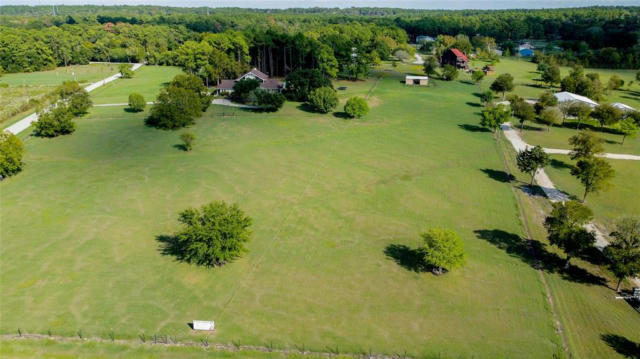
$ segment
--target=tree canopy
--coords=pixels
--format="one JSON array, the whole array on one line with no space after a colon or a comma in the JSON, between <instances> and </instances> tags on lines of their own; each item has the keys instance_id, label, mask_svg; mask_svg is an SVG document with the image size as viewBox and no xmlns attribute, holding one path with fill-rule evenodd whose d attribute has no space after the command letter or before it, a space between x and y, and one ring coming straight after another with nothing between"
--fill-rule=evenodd
<instances>
[{"instance_id":1,"label":"tree canopy","mask_svg":"<svg viewBox=\"0 0 640 359\"><path fill-rule=\"evenodd\" d=\"M1 131L0 134L0 179L14 175L22 170L24 164L22 160L24 152L24 146L19 137L9 132Z\"/></svg>"},{"instance_id":2,"label":"tree canopy","mask_svg":"<svg viewBox=\"0 0 640 359\"><path fill-rule=\"evenodd\" d=\"M551 212L546 218L544 223L547 230L550 243L562 248L566 254L566 258L565 269L569 267L571 258L580 254L595 243L595 235L584 228L584 225L590 221L593 217L592 211L587 207L576 201L568 201L566 202L556 202L552 204L553 208Z\"/></svg>"},{"instance_id":3,"label":"tree canopy","mask_svg":"<svg viewBox=\"0 0 640 359\"><path fill-rule=\"evenodd\" d=\"M369 106L364 98L355 96L348 99L344 107L344 111L352 118L359 118L366 115L369 111Z\"/></svg>"},{"instance_id":4,"label":"tree canopy","mask_svg":"<svg viewBox=\"0 0 640 359\"><path fill-rule=\"evenodd\" d=\"M200 209L190 207L179 214L179 221L182 225L182 229L175 234L175 242L173 250L178 257L187 262L209 267L220 266L239 258L243 253L247 252L246 245L251 240L251 234L249 230L252 221L236 204L230 205L221 201L203 205Z\"/></svg>"},{"instance_id":5,"label":"tree canopy","mask_svg":"<svg viewBox=\"0 0 640 359\"><path fill-rule=\"evenodd\" d=\"M431 228L421 235L424 242L424 254L426 263L434 267L434 274L442 274L444 270L448 271L463 266L466 260L466 255L464 249L463 242L456 232L450 229L438 228Z\"/></svg>"}]
</instances>

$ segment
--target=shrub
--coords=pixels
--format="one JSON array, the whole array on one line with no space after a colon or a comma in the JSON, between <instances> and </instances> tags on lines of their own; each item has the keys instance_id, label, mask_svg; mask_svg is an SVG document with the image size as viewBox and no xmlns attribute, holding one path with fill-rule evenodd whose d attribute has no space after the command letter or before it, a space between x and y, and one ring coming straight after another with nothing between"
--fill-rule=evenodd
<instances>
[{"instance_id":1,"label":"shrub","mask_svg":"<svg viewBox=\"0 0 640 359\"><path fill-rule=\"evenodd\" d=\"M194 92L200 100L201 104L201 111L205 111L211 105L212 97L209 93L207 87L203 83L201 79L197 76L192 74L179 74L172 79L169 84L170 87L175 87L180 88Z\"/></svg>"},{"instance_id":2,"label":"shrub","mask_svg":"<svg viewBox=\"0 0 640 359\"><path fill-rule=\"evenodd\" d=\"M549 108L544 108L540 114L539 120L548 126L548 132L552 125L561 124L563 117L561 110L556 107L547 107Z\"/></svg>"},{"instance_id":3,"label":"shrub","mask_svg":"<svg viewBox=\"0 0 640 359\"><path fill-rule=\"evenodd\" d=\"M20 138L9 132L0 132L0 179L13 175L21 171L23 166L22 158L24 151L24 147Z\"/></svg>"},{"instance_id":4,"label":"shrub","mask_svg":"<svg viewBox=\"0 0 640 359\"><path fill-rule=\"evenodd\" d=\"M365 115L369 112L369 108L367 103L365 99L360 97L351 97L346 103L344 107L344 111L352 118L359 118Z\"/></svg>"},{"instance_id":5,"label":"shrub","mask_svg":"<svg viewBox=\"0 0 640 359\"><path fill-rule=\"evenodd\" d=\"M327 113L333 110L337 106L338 102L338 97L336 92L333 88L329 87L322 87L315 90L310 94L309 98L309 102L312 107L317 111L323 113Z\"/></svg>"},{"instance_id":6,"label":"shrub","mask_svg":"<svg viewBox=\"0 0 640 359\"><path fill-rule=\"evenodd\" d=\"M279 110L283 106L286 99L285 96L278 92L274 92L262 90L257 89L253 93L254 97L253 104L260 107L263 110L269 112L274 112Z\"/></svg>"},{"instance_id":7,"label":"shrub","mask_svg":"<svg viewBox=\"0 0 640 359\"><path fill-rule=\"evenodd\" d=\"M141 94L137 93L131 93L128 98L128 102L129 108L133 111L138 112L143 111L146 106L146 102L144 98Z\"/></svg>"},{"instance_id":8,"label":"shrub","mask_svg":"<svg viewBox=\"0 0 640 359\"><path fill-rule=\"evenodd\" d=\"M453 66L448 64L443 67L442 74L443 79L447 81L451 81L455 80L458 76L458 70Z\"/></svg>"},{"instance_id":9,"label":"shrub","mask_svg":"<svg viewBox=\"0 0 640 359\"><path fill-rule=\"evenodd\" d=\"M70 112L75 116L86 113L92 105L92 101L88 93L85 89L81 89L69 97L67 101L67 105Z\"/></svg>"},{"instance_id":10,"label":"shrub","mask_svg":"<svg viewBox=\"0 0 640 359\"><path fill-rule=\"evenodd\" d=\"M184 133L180 135L180 139L183 143L183 147L186 152L191 151L193 146L193 142L195 141L195 137L196 136L191 133Z\"/></svg>"},{"instance_id":11,"label":"shrub","mask_svg":"<svg viewBox=\"0 0 640 359\"><path fill-rule=\"evenodd\" d=\"M130 64L125 63L119 65L119 71L121 75L121 77L126 79L134 77L133 76L132 65Z\"/></svg>"},{"instance_id":12,"label":"shrub","mask_svg":"<svg viewBox=\"0 0 640 359\"><path fill-rule=\"evenodd\" d=\"M179 220L183 225L183 230L175 234L176 246L175 250L180 258L190 263L207 266L221 266L237 258L246 251L245 244L252 238L249 229L252 221L235 205L229 205L222 201L218 201L203 206L199 209L191 208L185 210L179 214Z\"/></svg>"},{"instance_id":13,"label":"shrub","mask_svg":"<svg viewBox=\"0 0 640 359\"><path fill-rule=\"evenodd\" d=\"M424 249L425 261L434 267L434 273L438 275L443 273L444 269L448 271L461 266L465 264L465 255L462 241L458 235L451 229L433 228L422 234L424 242Z\"/></svg>"},{"instance_id":14,"label":"shrub","mask_svg":"<svg viewBox=\"0 0 640 359\"><path fill-rule=\"evenodd\" d=\"M34 135L41 137L55 137L61 135L69 134L74 132L76 128L76 124L72 120L72 114L67 107L59 103L54 108L39 114L38 119L34 124Z\"/></svg>"}]
</instances>

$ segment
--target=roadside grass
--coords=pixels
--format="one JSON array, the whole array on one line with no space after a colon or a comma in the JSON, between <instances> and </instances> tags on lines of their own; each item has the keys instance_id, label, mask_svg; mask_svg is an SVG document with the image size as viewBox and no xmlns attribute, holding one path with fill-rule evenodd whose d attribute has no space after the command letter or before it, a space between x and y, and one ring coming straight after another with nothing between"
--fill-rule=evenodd
<instances>
[{"instance_id":1,"label":"roadside grass","mask_svg":"<svg viewBox=\"0 0 640 359\"><path fill-rule=\"evenodd\" d=\"M584 270L593 278L602 278L605 282L601 285L567 280L562 272L543 271L544 275L551 290L555 309L562 324L564 335L573 358L616 358L629 357L624 343L640 343L640 319L637 312L625 301L616 299L614 289L617 281L601 262L596 249L590 259L577 258L571 259L575 266ZM542 225L545 217L551 210L551 205L547 198L540 195L530 195L519 189L515 192L520 200L526 216L528 228L534 240L540 243L544 251L564 258L562 251L548 243L546 231ZM529 178L516 170L515 151L508 141L502 140L501 146L507 157L510 168L515 177L516 186L527 186ZM594 209L597 218L602 211L591 202L596 197L592 197L588 205ZM631 289L631 282L625 281L622 288ZM557 160L568 160L567 156L553 156ZM547 170L555 184L558 176L554 176ZM634 161L613 161L617 164ZM608 193L601 197L609 197Z\"/></svg>"},{"instance_id":2,"label":"roadside grass","mask_svg":"<svg viewBox=\"0 0 640 359\"><path fill-rule=\"evenodd\" d=\"M514 197L500 172L501 161L491 135L476 128L478 107L463 105L474 100L468 84L439 82L436 88L406 87L398 75L381 78L371 96L372 110L364 119L346 120L337 114L319 115L291 101L278 113L266 114L214 106L188 130L196 135L195 149L188 154L175 148L181 131L162 131L143 126L145 113L129 113L118 107L95 108L80 120L75 134L54 139L28 139L24 173L2 182L0 296L3 305L0 331L13 334L19 326L25 331L74 336L80 328L86 336L107 336L112 329L119 337L134 338L142 332L192 338L187 323L194 319L214 319L218 329L211 342L295 347L356 353L367 352L417 356L441 353L454 356L550 358L560 347L539 274L529 265L491 242L523 234ZM162 254L162 244L157 239L178 230L177 213L184 208L220 199L238 203L254 221L254 238L245 257L222 268L199 268ZM464 240L469 260L465 267L440 277L417 270L412 260L420 243L419 233L431 225L454 228ZM144 68L132 80L120 80L93 96L96 103L122 102L130 92L153 93L174 75L165 68ZM374 81L351 82L339 96L366 95Z\"/></svg>"},{"instance_id":3,"label":"roadside grass","mask_svg":"<svg viewBox=\"0 0 640 359\"><path fill-rule=\"evenodd\" d=\"M110 83L91 92L91 96L94 104L127 103L129 94L134 93L140 93L144 97L146 101L153 101L163 86L167 83L176 75L181 73L181 69L177 67L167 66L143 66L134 72L133 78L127 79L119 79Z\"/></svg>"},{"instance_id":4,"label":"roadside grass","mask_svg":"<svg viewBox=\"0 0 640 359\"><path fill-rule=\"evenodd\" d=\"M30 99L38 99L50 92L58 85L65 81L71 81L75 79L79 82L86 84L105 78L113 74L117 73L117 65L101 64L92 64L88 65L76 65L65 67L59 67L53 70L27 73L15 73L3 74L0 78L0 83L5 83L10 86L5 88L0 87L0 125L4 127L29 114L34 109L29 109L25 107Z\"/></svg>"},{"instance_id":5,"label":"roadside grass","mask_svg":"<svg viewBox=\"0 0 640 359\"><path fill-rule=\"evenodd\" d=\"M62 342L51 339L27 339L17 338L15 339L0 339L0 357L7 359L34 358L67 358L86 359L103 358L151 358L155 359L176 358L192 359L209 358L234 358L259 359L284 358L289 359L306 358L313 359L326 358L320 355L296 353L286 354L278 352L269 352L250 350L239 350L235 351L225 350L220 350L210 347L170 346L160 345L99 342L68 341ZM347 356L337 355L333 358L352 358Z\"/></svg>"},{"instance_id":6,"label":"roadside grass","mask_svg":"<svg viewBox=\"0 0 640 359\"><path fill-rule=\"evenodd\" d=\"M620 153L640 155L640 137L633 138L627 137L622 145L622 135L612 132L606 129L602 131L596 121L589 121L586 126L583 122L579 131L575 128L577 123L573 121L566 121L566 127L552 126L548 132L546 125L538 123L525 123L523 130L519 132L523 139L528 143L532 145L540 145L547 148L566 149L571 149L569 142L569 138L577 134L582 130L590 130L593 134L602 139L602 144L605 152L614 153ZM513 118L514 128L519 129L519 124L517 120Z\"/></svg>"},{"instance_id":7,"label":"roadside grass","mask_svg":"<svg viewBox=\"0 0 640 359\"><path fill-rule=\"evenodd\" d=\"M612 225L619 217L632 215L640 216L640 201L634 199L638 199L638 185L640 181L640 161L606 159L612 166L615 171L615 176L612 181L612 185L609 190L598 194L589 194L586 203L594 212L595 220L610 230L614 229ZM565 155L553 155L551 165L546 170L550 178L559 189L578 199L582 199L584 188L578 180L570 174L570 168L576 163Z\"/></svg>"}]
</instances>

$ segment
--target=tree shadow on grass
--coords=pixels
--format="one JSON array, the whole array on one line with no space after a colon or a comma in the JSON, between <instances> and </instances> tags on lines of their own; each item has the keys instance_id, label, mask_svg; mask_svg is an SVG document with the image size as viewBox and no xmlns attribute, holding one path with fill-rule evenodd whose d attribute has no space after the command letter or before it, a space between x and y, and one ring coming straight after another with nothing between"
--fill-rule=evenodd
<instances>
[{"instance_id":1,"label":"tree shadow on grass","mask_svg":"<svg viewBox=\"0 0 640 359\"><path fill-rule=\"evenodd\" d=\"M490 130L484 127L476 125L470 124L459 124L458 127L466 131L473 132L491 132Z\"/></svg>"},{"instance_id":2,"label":"tree shadow on grass","mask_svg":"<svg viewBox=\"0 0 640 359\"><path fill-rule=\"evenodd\" d=\"M343 111L339 111L337 112L333 112L333 116L337 118L348 120L352 118L345 112Z\"/></svg>"},{"instance_id":3,"label":"tree shadow on grass","mask_svg":"<svg viewBox=\"0 0 640 359\"><path fill-rule=\"evenodd\" d=\"M467 101L466 104L467 105L473 107L482 107L482 104L474 102Z\"/></svg>"},{"instance_id":4,"label":"tree shadow on grass","mask_svg":"<svg viewBox=\"0 0 640 359\"><path fill-rule=\"evenodd\" d=\"M478 238L486 241L503 250L511 256L518 258L534 268L538 269L551 273L560 273L564 279L579 283L594 285L601 285L606 286L606 282L605 278L595 275L580 267L572 264L565 271L564 267L565 259L554 253L548 251L543 244L538 241L525 239L515 234L498 229L490 230L474 230L475 233Z\"/></svg>"},{"instance_id":5,"label":"tree shadow on grass","mask_svg":"<svg viewBox=\"0 0 640 359\"><path fill-rule=\"evenodd\" d=\"M182 151L183 151L187 152L187 149L185 145L183 144L176 144L174 145L173 146L173 147Z\"/></svg>"},{"instance_id":6,"label":"tree shadow on grass","mask_svg":"<svg viewBox=\"0 0 640 359\"><path fill-rule=\"evenodd\" d=\"M640 359L640 343L636 343L622 336L614 334L601 334L601 339L609 345L613 349L620 354L627 358L636 359Z\"/></svg>"},{"instance_id":7,"label":"tree shadow on grass","mask_svg":"<svg viewBox=\"0 0 640 359\"><path fill-rule=\"evenodd\" d=\"M551 167L558 169L572 169L573 167L572 165L564 161L553 158L552 158L550 162Z\"/></svg>"},{"instance_id":8,"label":"tree shadow on grass","mask_svg":"<svg viewBox=\"0 0 640 359\"><path fill-rule=\"evenodd\" d=\"M168 235L156 235L156 240L160 245L158 250L162 255L175 257L179 261L185 261L185 249L183 245L179 242L176 236Z\"/></svg>"},{"instance_id":9,"label":"tree shadow on grass","mask_svg":"<svg viewBox=\"0 0 640 359\"><path fill-rule=\"evenodd\" d=\"M419 272L425 272L430 270L429 265L424 260L424 255L421 249L414 249L402 244L390 244L385 248L384 252L387 257L394 260L399 265L410 271Z\"/></svg>"},{"instance_id":10,"label":"tree shadow on grass","mask_svg":"<svg viewBox=\"0 0 640 359\"><path fill-rule=\"evenodd\" d=\"M497 170L485 168L480 170L485 173L489 177L494 180L505 183L509 183L516 178L512 175L506 172L501 170Z\"/></svg>"},{"instance_id":11,"label":"tree shadow on grass","mask_svg":"<svg viewBox=\"0 0 640 359\"><path fill-rule=\"evenodd\" d=\"M299 110L310 113L318 113L314 108L314 107L305 102L304 102L297 106L297 109L299 109Z\"/></svg>"}]
</instances>

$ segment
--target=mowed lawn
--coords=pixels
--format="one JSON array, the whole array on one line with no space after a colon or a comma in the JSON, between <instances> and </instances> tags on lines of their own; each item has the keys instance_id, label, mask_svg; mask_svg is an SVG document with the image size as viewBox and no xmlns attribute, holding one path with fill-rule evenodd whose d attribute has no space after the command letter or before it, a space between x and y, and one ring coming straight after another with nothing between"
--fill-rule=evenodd
<instances>
[{"instance_id":1,"label":"mowed lawn","mask_svg":"<svg viewBox=\"0 0 640 359\"><path fill-rule=\"evenodd\" d=\"M516 93L520 96L527 98L538 98L541 93L545 91L552 90L555 92L560 91L559 87L550 88L540 82L540 74L536 71L537 65L529 60L525 59L509 58L502 57L495 67L496 73L485 78L482 83L483 88L488 89L491 83L499 75L505 73L510 73L514 78L515 87L512 93ZM606 87L611 76L617 75L625 81L625 85L622 90L614 90L607 94L605 93L599 103L608 103L621 102L640 110L640 83L634 79L638 70L586 68L584 70L585 74L590 73L598 73L603 87ZM566 66L560 66L562 79L570 73L571 68ZM481 68L485 63L481 61L473 61L470 66ZM627 85L631 81L635 82L629 89Z\"/></svg>"},{"instance_id":2,"label":"mowed lawn","mask_svg":"<svg viewBox=\"0 0 640 359\"><path fill-rule=\"evenodd\" d=\"M8 85L6 88L0 87L0 124L4 126L12 122L14 114L18 110L31 99L37 99L50 92L64 81L77 81L85 85L110 76L118 72L118 68L117 64L90 64L88 65L76 65L64 67L59 67L53 70L27 73L13 73L3 74L0 78L0 83L4 83Z\"/></svg>"},{"instance_id":3,"label":"mowed lawn","mask_svg":"<svg viewBox=\"0 0 640 359\"><path fill-rule=\"evenodd\" d=\"M640 216L640 201L638 201L638 185L640 181L640 161L607 159L615 171L615 176L611 181L611 186L609 190L595 194L589 194L587 198L587 204L593 211L596 220L612 229L616 219L625 216ZM569 156L553 155L551 165L546 170L551 179L557 187L578 199L582 199L584 188L578 179L570 174L571 167L576 163L570 160Z\"/></svg>"},{"instance_id":4,"label":"mowed lawn","mask_svg":"<svg viewBox=\"0 0 640 359\"><path fill-rule=\"evenodd\" d=\"M86 335L134 337L144 332L190 337L188 323L195 319L215 319L217 330L210 341L287 347L300 346L321 351L435 354L500 358L548 358L560 348L539 274L526 263L488 242L486 233L506 233L523 236L515 200L508 184L501 181L502 162L491 134L475 131L478 108L464 104L475 99L470 84L441 82L430 88L405 87L397 76L380 80L371 96L372 112L363 120L345 120L337 116L303 112L297 103L289 103L277 114L261 114L213 106L191 129L172 132L144 127L145 113L130 114L121 107L96 108L78 122L78 130L72 135L49 140L28 138L24 173L2 182L0 288L2 308L1 332L12 333L19 327L24 331L73 335L80 329ZM178 230L177 212L215 200L235 201L253 220L253 240L245 257L221 268L199 268L162 254L158 238ZM420 243L419 233L432 225L453 228L463 237L468 255L466 267L439 277L411 270L413 251ZM102 95L96 92L95 102L121 102L131 90L126 81L118 81ZM178 134L189 131L197 137L193 153L177 150ZM346 93L367 93L375 81L344 84ZM165 68L142 68L165 71L165 82L173 76Z\"/></svg>"},{"instance_id":5,"label":"mowed lawn","mask_svg":"<svg viewBox=\"0 0 640 359\"><path fill-rule=\"evenodd\" d=\"M136 93L142 94L146 101L154 101L160 89L176 75L182 72L179 67L165 66L145 66L141 67L134 72L133 78L127 79L119 79L95 90L90 93L94 104L104 104L127 103L129 94Z\"/></svg>"},{"instance_id":6,"label":"mowed lawn","mask_svg":"<svg viewBox=\"0 0 640 359\"><path fill-rule=\"evenodd\" d=\"M582 130L568 127L552 127L548 130L546 125L538 123L526 123L523 130L520 133L521 137L528 143L534 145L540 145L547 148L566 149L571 149L572 147L569 143L569 138L579 133ZM591 133L601 139L604 151L610 153L619 153L640 155L640 137L636 136L635 138L627 136L623 141L622 135L615 133L600 130L596 122L589 121L590 127L582 125L581 129L591 131ZM519 128L519 124L517 119L511 118L515 128ZM575 122L571 121L567 121L571 127L575 127Z\"/></svg>"}]
</instances>

